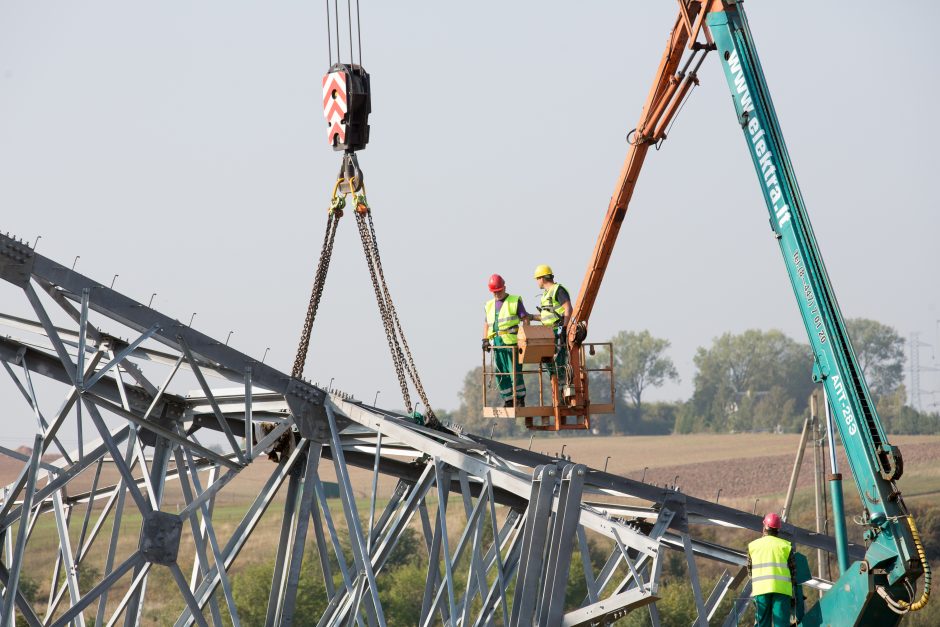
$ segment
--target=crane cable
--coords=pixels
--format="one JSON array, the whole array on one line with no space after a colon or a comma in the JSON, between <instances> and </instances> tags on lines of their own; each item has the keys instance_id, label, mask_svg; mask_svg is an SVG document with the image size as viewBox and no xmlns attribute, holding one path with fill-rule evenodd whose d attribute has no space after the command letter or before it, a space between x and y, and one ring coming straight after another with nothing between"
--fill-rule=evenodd
<instances>
[{"instance_id":1,"label":"crane cable","mask_svg":"<svg viewBox=\"0 0 940 627\"><path fill-rule=\"evenodd\" d=\"M930 596L931 578L931 571L929 562L926 556L926 552L919 533L915 524L912 516L908 515L907 519L915 546L924 571L924 582L921 597L916 601L910 604L903 601L898 601L898 604L909 611L918 611L927 605Z\"/></svg>"},{"instance_id":2,"label":"crane cable","mask_svg":"<svg viewBox=\"0 0 940 627\"><path fill-rule=\"evenodd\" d=\"M344 146L345 152L339 174L333 187L326 228L303 327L292 371L292 377L302 378L314 322L322 296L332 255L336 231L349 195L354 204L357 224L376 299L406 410L415 422L437 428L442 428L430 405L397 313L384 273L371 211L365 193L364 179L356 157L356 149L364 147L368 139L368 125L364 139L360 136ZM362 70L361 21L358 0L356 0L356 35L358 40L359 64L355 65L352 0L346 0L349 31L349 65L342 66L339 21L339 0L334 0L333 7L337 65L364 73L366 96L368 100L368 75ZM326 0L326 16L330 69L334 71L332 42L330 36L330 1ZM408 383L409 378L424 406L426 415L419 414L412 402ZM348 77L342 87L342 102L347 103L345 93ZM347 111L344 109L343 125L347 123ZM354 83L355 88L362 89L363 85Z\"/></svg>"},{"instance_id":3,"label":"crane cable","mask_svg":"<svg viewBox=\"0 0 940 627\"><path fill-rule=\"evenodd\" d=\"M334 7L333 14L335 29L331 34L331 23L330 0L325 0L329 66L333 66L333 33L335 33L336 57L337 63L341 63L340 9L339 0L333 0ZM347 10L347 21L349 28L349 40L348 38L350 63L355 63L356 57L354 52L353 25L352 0L346 0ZM358 45L358 65L362 66L361 18L359 0L355 0L356 7L355 14L355 24L356 38Z\"/></svg>"},{"instance_id":4,"label":"crane cable","mask_svg":"<svg viewBox=\"0 0 940 627\"><path fill-rule=\"evenodd\" d=\"M905 578L904 586L912 601L908 601L893 598L885 586L876 586L875 590L892 612L901 616L910 612L916 612L923 609L930 600L930 582L931 578L930 563L927 559L927 552L914 523L914 517L909 514L903 517L907 519L907 524L910 529L917 555L924 570L924 586L919 599L913 601L915 592L913 584ZM893 520L901 520L900 516Z\"/></svg>"},{"instance_id":5,"label":"crane cable","mask_svg":"<svg viewBox=\"0 0 940 627\"><path fill-rule=\"evenodd\" d=\"M905 585L912 601L906 601L892 598L884 586L878 586L877 591L892 612L900 615L921 610L929 603L932 573L920 535L911 515L907 513L906 517L917 553L922 565L924 577L924 582L921 596L914 602L913 598L915 593L912 583L905 581Z\"/></svg>"}]
</instances>

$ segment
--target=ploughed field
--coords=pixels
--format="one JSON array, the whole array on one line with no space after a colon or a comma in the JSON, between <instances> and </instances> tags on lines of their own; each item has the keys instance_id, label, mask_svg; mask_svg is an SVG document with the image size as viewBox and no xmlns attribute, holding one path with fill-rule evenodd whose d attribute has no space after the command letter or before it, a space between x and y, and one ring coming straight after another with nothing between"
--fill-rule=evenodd
<instances>
[{"instance_id":1,"label":"ploughed field","mask_svg":"<svg viewBox=\"0 0 940 627\"><path fill-rule=\"evenodd\" d=\"M660 436L573 437L536 435L531 449L551 455L560 454L563 446L565 455L575 462L602 469L609 454L608 471L637 480L645 477L647 483L671 486L675 483L683 493L714 501L721 489L720 501L750 510L756 497L766 505L782 503L794 464L799 440L799 434L765 434L703 434ZM940 436L889 436L889 442L899 447L903 455L905 471L899 486L907 502L923 500L936 502L940 494ZM811 440L807 445L798 481L798 491L813 490L813 457ZM837 446L839 469L843 474L847 497L854 491L849 467L843 449ZM529 440L512 441L521 448L529 448ZM828 451L824 460L828 468Z\"/></svg>"}]
</instances>

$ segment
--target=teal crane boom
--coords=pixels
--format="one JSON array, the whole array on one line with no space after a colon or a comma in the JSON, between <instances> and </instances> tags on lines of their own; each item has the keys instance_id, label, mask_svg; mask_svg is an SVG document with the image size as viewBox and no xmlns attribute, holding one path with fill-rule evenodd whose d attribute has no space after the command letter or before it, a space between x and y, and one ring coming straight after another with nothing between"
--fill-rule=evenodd
<instances>
[{"instance_id":1,"label":"teal crane boom","mask_svg":"<svg viewBox=\"0 0 940 627\"><path fill-rule=\"evenodd\" d=\"M807 617L807 624L835 623L834 617L857 616L857 624L890 624L899 621L899 615L888 606L892 599L910 600L907 586L922 573L908 520L909 516L896 483L904 470L900 451L888 442L854 351L818 246L773 105L743 8L738 4L732 10L712 11L705 20L715 43L770 216L770 224L776 236L814 355L814 378L822 382L864 510L868 547L864 560L844 567L839 581Z\"/></svg>"},{"instance_id":2,"label":"teal crane boom","mask_svg":"<svg viewBox=\"0 0 940 627\"><path fill-rule=\"evenodd\" d=\"M649 147L664 140L670 124L694 85L698 84L697 72L707 54L716 50L733 97L734 105L763 193L767 209L813 352L813 379L823 384L833 423L838 429L862 506L867 548L864 559L850 564L845 550L839 551L840 578L805 615L803 625L896 625L905 612L922 608L928 599L930 574L916 530L897 485L904 468L900 451L889 443L853 349L809 219L742 4L735 0L679 0L679 14L639 123L629 137L631 145L580 292L569 329L569 345L574 356L580 340L572 332L589 317ZM831 477L838 543L845 545L844 514L841 510L841 477L834 468ZM919 601L914 601L916 582L924 574L924 590Z\"/></svg>"}]
</instances>

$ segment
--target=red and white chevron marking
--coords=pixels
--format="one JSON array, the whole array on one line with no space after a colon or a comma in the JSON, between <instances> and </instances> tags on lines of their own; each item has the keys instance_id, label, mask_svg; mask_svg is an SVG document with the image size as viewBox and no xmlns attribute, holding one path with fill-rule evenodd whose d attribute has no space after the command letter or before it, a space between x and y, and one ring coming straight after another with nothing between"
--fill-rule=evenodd
<instances>
[{"instance_id":1,"label":"red and white chevron marking","mask_svg":"<svg viewBox=\"0 0 940 627\"><path fill-rule=\"evenodd\" d=\"M323 78L323 101L324 113L329 125L328 140L331 145L345 143L345 127L344 118L347 112L347 90L346 73L342 71L328 73Z\"/></svg>"}]
</instances>

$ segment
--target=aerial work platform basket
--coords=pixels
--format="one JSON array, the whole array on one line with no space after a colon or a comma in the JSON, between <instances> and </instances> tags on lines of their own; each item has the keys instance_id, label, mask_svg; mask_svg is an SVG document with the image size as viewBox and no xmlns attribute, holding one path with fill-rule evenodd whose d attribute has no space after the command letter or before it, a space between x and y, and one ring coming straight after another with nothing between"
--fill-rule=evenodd
<instances>
[{"instance_id":1,"label":"aerial work platform basket","mask_svg":"<svg viewBox=\"0 0 940 627\"><path fill-rule=\"evenodd\" d=\"M574 373L568 359L559 358L556 340L551 328L538 325L526 325L519 328L519 345L495 346L483 354L482 380L483 398L483 417L488 418L524 418L527 429L552 431L589 429L591 415L614 413L614 388L612 343L585 343L579 346L580 365ZM586 400L593 394L600 395L602 402L577 405L574 392L576 378L583 382ZM499 351L511 353L511 372L503 372L496 367L496 356ZM504 401L498 391L500 378L506 384L511 384L511 399ZM525 406L520 406L516 399L525 397ZM519 374L524 385L519 385Z\"/></svg>"}]
</instances>

